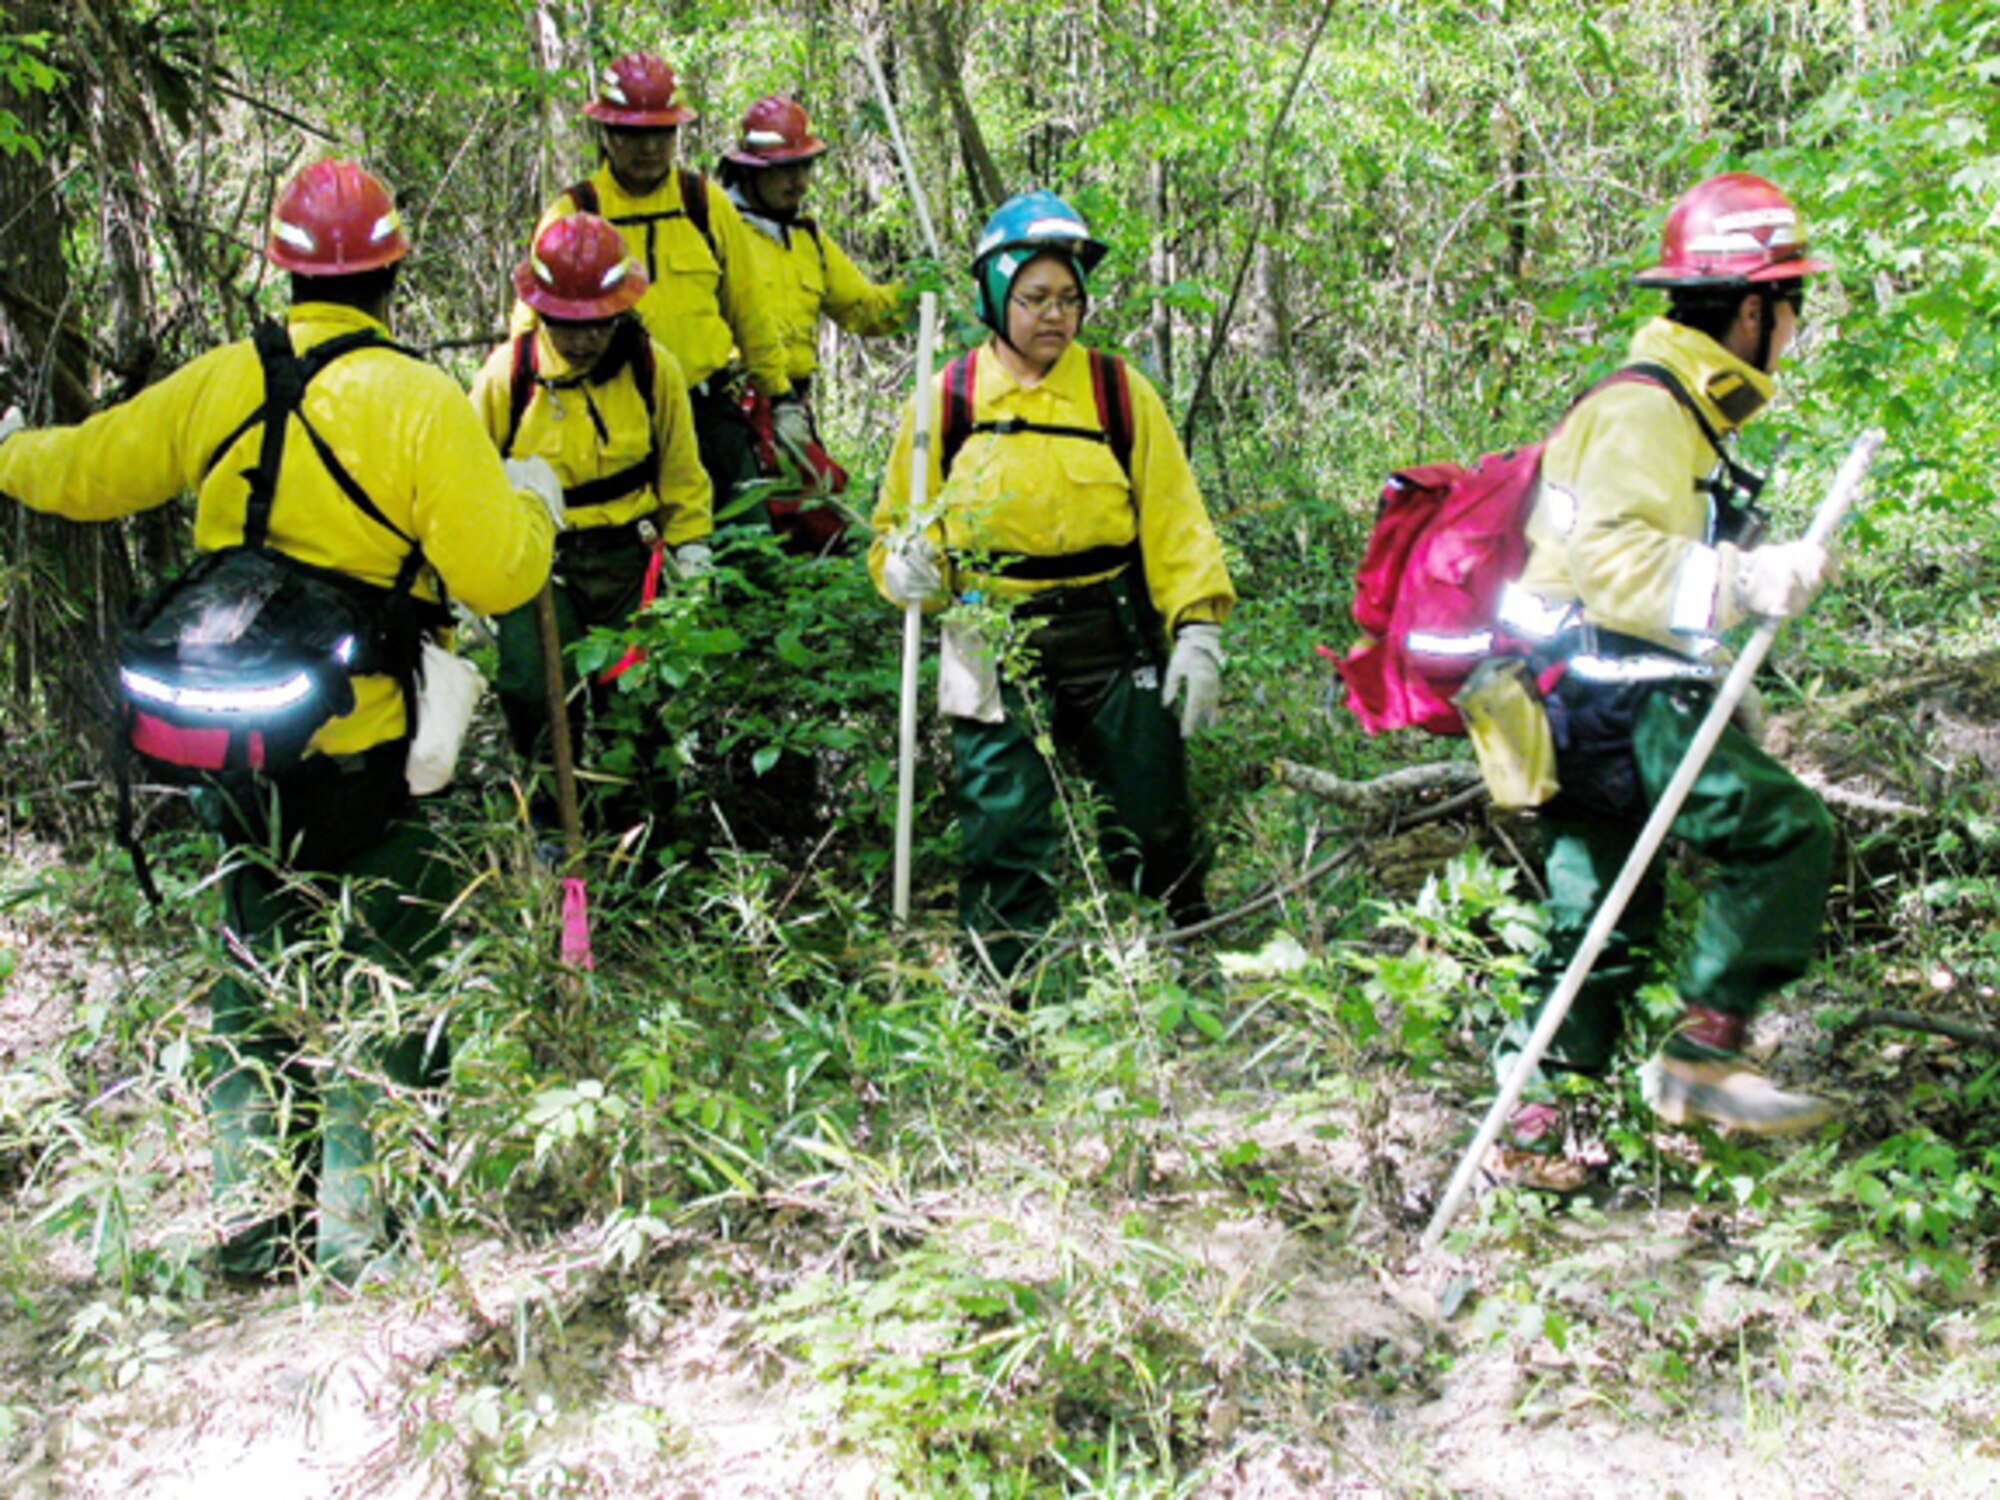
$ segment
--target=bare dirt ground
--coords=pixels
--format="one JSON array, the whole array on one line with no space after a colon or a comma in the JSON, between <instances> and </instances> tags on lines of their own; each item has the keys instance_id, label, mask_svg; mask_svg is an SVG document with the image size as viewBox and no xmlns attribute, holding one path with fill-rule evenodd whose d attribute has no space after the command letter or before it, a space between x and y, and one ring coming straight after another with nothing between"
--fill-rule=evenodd
<instances>
[{"instance_id":1,"label":"bare dirt ground","mask_svg":"<svg viewBox=\"0 0 2000 1500\"><path fill-rule=\"evenodd\" d=\"M1206 1400L1203 1459L1182 1483L1068 1492L1255 1500L1284 1496L1689 1497L1981 1496L2000 1493L2000 1397L1978 1275L1956 1311L1862 1323L1866 1291L1833 1268L1800 1281L1757 1274L1768 1219L1632 1187L1571 1212L1516 1206L1493 1212L1471 1249L1420 1256L1414 1237L1469 1125L1461 1103L1413 1088L1387 1120L1358 1121L1335 1100L1309 1108L1251 1087L1224 1092L1189 1070L1137 1174L1096 1138L985 1142L993 1166L921 1205L923 1233L996 1274L1037 1279L1058 1266L1130 1254L1135 1220L1179 1279L1188 1333L1232 1340ZM843 1500L911 1493L843 1429L804 1362L760 1335L759 1306L828 1255L777 1251L773 1235L667 1236L635 1270L610 1274L600 1226L584 1225L528 1251L465 1238L356 1295L326 1286L149 1298L102 1281L77 1235L37 1225L56 1189L21 1152L0 1145L0 1290L1 1494L20 1497L458 1500L458 1496L785 1497ZM0 1063L21 1119L37 1061L135 978L82 932L22 905L0 914L0 947L16 958L0 999ZM204 1234L204 1154L192 1102L177 1121L132 1117L150 1183L131 1234L153 1245ZM1259 1191L1236 1192L1193 1164L1214 1141L1248 1139L1259 1151ZM1059 1190L988 1192L1028 1155Z\"/></svg>"}]
</instances>

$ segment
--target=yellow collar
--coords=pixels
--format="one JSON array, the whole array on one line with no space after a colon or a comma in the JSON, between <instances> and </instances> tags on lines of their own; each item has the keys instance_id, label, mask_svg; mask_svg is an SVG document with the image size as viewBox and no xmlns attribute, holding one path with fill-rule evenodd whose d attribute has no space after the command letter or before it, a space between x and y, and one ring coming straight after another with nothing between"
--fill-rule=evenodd
<instances>
[{"instance_id":1,"label":"yellow collar","mask_svg":"<svg viewBox=\"0 0 2000 1500\"><path fill-rule=\"evenodd\" d=\"M1678 375L1718 426L1734 429L1742 426L1770 400L1775 390L1774 378L1742 361L1704 333L1659 316L1640 329L1631 343L1628 360L1661 363Z\"/></svg>"}]
</instances>

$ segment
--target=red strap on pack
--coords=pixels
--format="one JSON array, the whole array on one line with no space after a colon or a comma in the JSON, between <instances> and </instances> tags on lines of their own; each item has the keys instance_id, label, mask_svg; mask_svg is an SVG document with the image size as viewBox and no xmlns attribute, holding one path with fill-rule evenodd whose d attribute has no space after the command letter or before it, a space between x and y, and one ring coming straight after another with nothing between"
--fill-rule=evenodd
<instances>
[{"instance_id":1,"label":"red strap on pack","mask_svg":"<svg viewBox=\"0 0 2000 1500\"><path fill-rule=\"evenodd\" d=\"M957 454L970 434L973 421L973 397L976 381L976 357L979 351L975 347L945 366L938 438L939 465L941 474L948 476Z\"/></svg>"},{"instance_id":2,"label":"red strap on pack","mask_svg":"<svg viewBox=\"0 0 2000 1500\"><path fill-rule=\"evenodd\" d=\"M134 710L130 722L130 742L133 749L167 765L218 771L232 769L231 751L234 734L230 729L176 725L144 711ZM264 735L252 730L245 739L243 769L261 770L265 763Z\"/></svg>"},{"instance_id":3,"label":"red strap on pack","mask_svg":"<svg viewBox=\"0 0 2000 1500\"><path fill-rule=\"evenodd\" d=\"M658 597L665 555L664 538L654 541L643 583L639 609L642 610ZM631 645L618 661L600 673L598 680L601 684L609 684L629 669L646 659L644 647Z\"/></svg>"},{"instance_id":4,"label":"red strap on pack","mask_svg":"<svg viewBox=\"0 0 2000 1500\"><path fill-rule=\"evenodd\" d=\"M767 477L781 473L776 447L774 413L769 399L755 384L748 384L740 400L740 407L752 434L754 451L759 473Z\"/></svg>"},{"instance_id":5,"label":"red strap on pack","mask_svg":"<svg viewBox=\"0 0 2000 1500\"><path fill-rule=\"evenodd\" d=\"M1088 351L1096 408L1109 445L1123 470L1129 475L1134 434L1129 385L1122 362L1115 356L1094 349Z\"/></svg>"}]
</instances>

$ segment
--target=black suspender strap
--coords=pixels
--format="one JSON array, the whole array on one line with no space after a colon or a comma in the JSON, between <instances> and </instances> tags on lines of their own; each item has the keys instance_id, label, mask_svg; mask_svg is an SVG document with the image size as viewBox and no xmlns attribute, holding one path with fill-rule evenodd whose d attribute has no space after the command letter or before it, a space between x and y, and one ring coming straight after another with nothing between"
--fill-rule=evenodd
<instances>
[{"instance_id":1,"label":"black suspender strap","mask_svg":"<svg viewBox=\"0 0 2000 1500\"><path fill-rule=\"evenodd\" d=\"M706 178L698 171L684 167L678 169L682 208L660 212L605 216L610 223L619 226L644 226L646 230L644 264L649 280L658 280L657 251L657 228L660 224L686 218L701 237L718 269L724 269L724 261L712 235ZM601 200L594 181L586 178L565 190L578 212L601 215Z\"/></svg>"},{"instance_id":2,"label":"black suspender strap","mask_svg":"<svg viewBox=\"0 0 2000 1500\"><path fill-rule=\"evenodd\" d=\"M657 431L657 366L650 337L635 317L621 317L612 342L598 368L575 386L588 405L587 384L604 385L629 366L646 415L648 448L644 457L616 472L564 488L565 509L582 509L611 502L657 482L662 458ZM514 344L509 383L509 424L500 450L503 457L511 456L522 420L539 380L536 334L532 331L519 335ZM603 424L593 405L590 411L603 436Z\"/></svg>"},{"instance_id":3,"label":"black suspender strap","mask_svg":"<svg viewBox=\"0 0 2000 1500\"><path fill-rule=\"evenodd\" d=\"M1755 473L1735 460L1697 402L1678 377L1668 366L1653 362L1636 362L1621 368L1620 373L1630 373L1657 384L1666 389L1693 419L1705 440L1717 456L1731 485L1748 499L1754 501L1763 489L1767 477ZM1697 486L1712 493L1715 488L1710 481L1700 481Z\"/></svg>"}]
</instances>

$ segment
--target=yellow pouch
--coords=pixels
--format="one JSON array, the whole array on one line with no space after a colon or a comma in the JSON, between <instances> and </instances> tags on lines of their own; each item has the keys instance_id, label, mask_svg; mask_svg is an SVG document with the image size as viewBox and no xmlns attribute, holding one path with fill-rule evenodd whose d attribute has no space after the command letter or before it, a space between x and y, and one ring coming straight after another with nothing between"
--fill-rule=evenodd
<instances>
[{"instance_id":1,"label":"yellow pouch","mask_svg":"<svg viewBox=\"0 0 2000 1500\"><path fill-rule=\"evenodd\" d=\"M1559 790L1553 737L1547 713L1526 663L1518 658L1496 657L1482 662L1453 700L1465 723L1483 778L1497 807L1532 808L1547 802Z\"/></svg>"}]
</instances>

